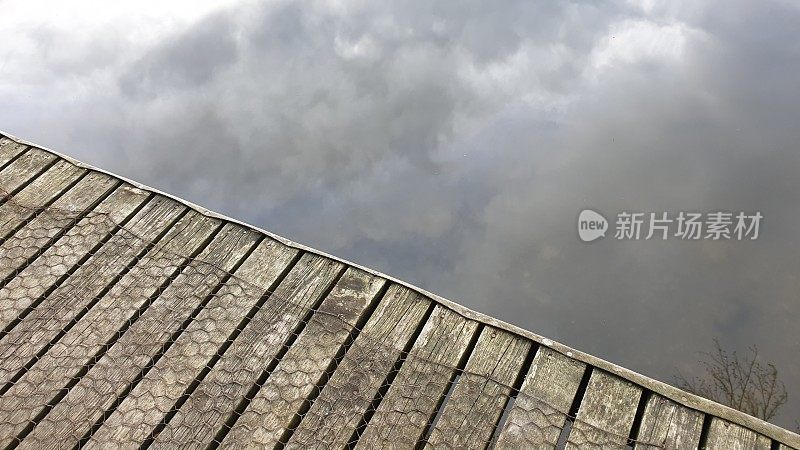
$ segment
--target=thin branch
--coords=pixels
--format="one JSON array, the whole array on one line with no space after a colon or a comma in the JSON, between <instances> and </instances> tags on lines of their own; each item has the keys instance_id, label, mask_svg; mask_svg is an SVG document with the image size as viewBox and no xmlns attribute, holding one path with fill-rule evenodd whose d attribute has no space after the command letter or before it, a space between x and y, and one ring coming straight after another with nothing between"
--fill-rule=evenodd
<instances>
[{"instance_id":1,"label":"thin branch","mask_svg":"<svg viewBox=\"0 0 800 450\"><path fill-rule=\"evenodd\" d=\"M750 347L747 356L742 360L736 351L729 353L723 349L718 340L715 339L713 353L700 353L704 356L700 363L704 369L704 376L688 378L679 373L675 377L676 385L680 388L766 420L773 418L787 401L788 395L784 384L779 378L778 370L773 363L761 364L757 346Z\"/></svg>"}]
</instances>

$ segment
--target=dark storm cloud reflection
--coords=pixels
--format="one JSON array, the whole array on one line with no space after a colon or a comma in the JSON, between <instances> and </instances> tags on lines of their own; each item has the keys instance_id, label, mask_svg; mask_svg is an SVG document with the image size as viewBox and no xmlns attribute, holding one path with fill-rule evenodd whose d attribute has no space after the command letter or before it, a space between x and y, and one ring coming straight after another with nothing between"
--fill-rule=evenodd
<instances>
[{"instance_id":1,"label":"dark storm cloud reflection","mask_svg":"<svg viewBox=\"0 0 800 450\"><path fill-rule=\"evenodd\" d=\"M453 2L305 4L278 3L266 7L236 6L212 13L149 44L125 39L126 28L109 26L101 37L37 55L37 71L67 70L65 77L6 78L26 89L0 88L2 128L304 243L395 275L471 307L667 382L677 370L694 374L699 352L709 350L715 337L732 350L757 344L766 360L775 362L790 391L790 402L776 422L789 427L800 414L799 258L800 185L797 117L800 107L800 9L788 3L701 3L542 2L503 4ZM758 241L620 242L608 238L589 244L578 241L575 230L576 213L586 206L612 215L619 211L761 211L765 217ZM38 27L30 38L42 42L58 30Z\"/></svg>"}]
</instances>

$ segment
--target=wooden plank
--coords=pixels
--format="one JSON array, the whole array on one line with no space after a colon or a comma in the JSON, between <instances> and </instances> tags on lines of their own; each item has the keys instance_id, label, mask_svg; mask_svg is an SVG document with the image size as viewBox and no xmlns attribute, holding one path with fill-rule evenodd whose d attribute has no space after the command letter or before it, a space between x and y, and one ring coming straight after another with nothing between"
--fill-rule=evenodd
<instances>
[{"instance_id":1,"label":"wooden plank","mask_svg":"<svg viewBox=\"0 0 800 450\"><path fill-rule=\"evenodd\" d=\"M5 328L75 264L84 257L114 229L115 224L124 219L147 199L148 194L141 190L130 186L121 186L102 202L83 219L62 236L24 269L16 273L14 277L0 292L0 328ZM41 214L32 222L3 244L0 249L4 254L0 277L5 277L31 257L43 246L54 237L53 229L66 225L63 217ZM98 197L107 186L101 185L100 189L90 188ZM11 262L5 267L6 255ZM93 198L86 194L87 199Z\"/></svg>"},{"instance_id":2,"label":"wooden plank","mask_svg":"<svg viewBox=\"0 0 800 450\"><path fill-rule=\"evenodd\" d=\"M7 164L25 150L27 146L23 144L20 144L4 136L0 136L0 168Z\"/></svg>"},{"instance_id":3,"label":"wooden plank","mask_svg":"<svg viewBox=\"0 0 800 450\"><path fill-rule=\"evenodd\" d=\"M624 449L634 420L640 397L642 393L642 389L628 381L594 368L566 445L566 449L577 449L596 448L600 449L613 448Z\"/></svg>"},{"instance_id":4,"label":"wooden plank","mask_svg":"<svg viewBox=\"0 0 800 450\"><path fill-rule=\"evenodd\" d=\"M142 372L150 367L152 360L191 314L256 243L259 236L256 232L234 224L226 224L210 244L159 296L141 316L111 347L21 443L19 448L37 449L54 443L70 447L77 444L115 401Z\"/></svg>"},{"instance_id":5,"label":"wooden plank","mask_svg":"<svg viewBox=\"0 0 800 450\"><path fill-rule=\"evenodd\" d=\"M478 326L477 322L469 320L447 308L437 305L434 310L405 362L359 440L357 448L413 448L421 439L428 423L432 417L440 400L447 392L450 380L458 368L458 364L466 352Z\"/></svg>"},{"instance_id":6,"label":"wooden plank","mask_svg":"<svg viewBox=\"0 0 800 450\"><path fill-rule=\"evenodd\" d=\"M566 420L586 368L585 364L541 345L537 352L503 428L498 438L496 449L537 448L555 447Z\"/></svg>"},{"instance_id":7,"label":"wooden plank","mask_svg":"<svg viewBox=\"0 0 800 450\"><path fill-rule=\"evenodd\" d=\"M287 449L308 448L312 447L339 448L345 447L359 422L404 349L420 325L430 307L430 300L402 286L393 283L376 309L309 410L295 430L286 446Z\"/></svg>"},{"instance_id":8,"label":"wooden plank","mask_svg":"<svg viewBox=\"0 0 800 450\"><path fill-rule=\"evenodd\" d=\"M228 281L138 385L130 393L84 448L104 448L113 443L123 448L137 448L175 407L176 402L215 355L245 317L288 267L298 251L271 239L265 239L236 272L235 277Z\"/></svg>"},{"instance_id":9,"label":"wooden plank","mask_svg":"<svg viewBox=\"0 0 800 450\"><path fill-rule=\"evenodd\" d=\"M661 396L653 394L647 402L636 440L635 448L653 450L666 448L680 450L684 449L688 450L698 448L702 431L703 419L703 413L683 406Z\"/></svg>"},{"instance_id":10,"label":"wooden plank","mask_svg":"<svg viewBox=\"0 0 800 450\"><path fill-rule=\"evenodd\" d=\"M717 417L712 417L705 448L709 450L770 450L772 440L751 430Z\"/></svg>"},{"instance_id":11,"label":"wooden plank","mask_svg":"<svg viewBox=\"0 0 800 450\"><path fill-rule=\"evenodd\" d=\"M15 229L30 219L38 209L62 194L63 190L76 180L80 176L84 174L85 170L65 161L59 161L26 186L11 199L0 206L0 238L8 236Z\"/></svg>"},{"instance_id":12,"label":"wooden plank","mask_svg":"<svg viewBox=\"0 0 800 450\"><path fill-rule=\"evenodd\" d=\"M488 444L495 427L501 416L515 380L522 368L525 359L531 347L531 341L492 327L485 327L482 332L462 376L458 379L451 396L444 406L444 410L431 433L426 447L439 447L448 446L458 448L484 447Z\"/></svg>"},{"instance_id":13,"label":"wooden plank","mask_svg":"<svg viewBox=\"0 0 800 450\"><path fill-rule=\"evenodd\" d=\"M0 198L12 193L36 177L51 164L58 159L55 155L36 149L30 149L6 166L0 173Z\"/></svg>"},{"instance_id":14,"label":"wooden plank","mask_svg":"<svg viewBox=\"0 0 800 450\"><path fill-rule=\"evenodd\" d=\"M319 311L315 313L296 341L285 355L221 444L222 448L236 448L244 444L264 448L274 446L288 427L295 414L299 412L306 399L314 392L329 367L370 304L376 301L376 296L387 281L355 268L350 267L320 306Z\"/></svg>"},{"instance_id":15,"label":"wooden plank","mask_svg":"<svg viewBox=\"0 0 800 450\"><path fill-rule=\"evenodd\" d=\"M119 334L118 330L131 320L139 308L160 291L160 287L172 276L176 275L191 255L196 254L205 247L207 240L220 225L218 220L205 217L195 211L191 211L169 230L168 235L135 266L72 328L17 381L0 398L0 447L14 442L14 437L23 430L68 383L79 375L84 365L89 364L108 341Z\"/></svg>"},{"instance_id":16,"label":"wooden plank","mask_svg":"<svg viewBox=\"0 0 800 450\"><path fill-rule=\"evenodd\" d=\"M247 325L210 372L197 387L160 434L156 438L152 448L179 448L204 446L213 441L215 434L223 425L240 400L244 397L270 362L277 354L311 307L317 304L342 270L342 264L321 256L305 253Z\"/></svg>"},{"instance_id":17,"label":"wooden plank","mask_svg":"<svg viewBox=\"0 0 800 450\"><path fill-rule=\"evenodd\" d=\"M166 197L158 196L153 199L105 244L58 287L45 298L39 305L4 337L0 341L0 385L6 384L20 370L100 294L114 281L125 268L137 263L137 257L186 210L184 206ZM13 282L0 290L0 298L18 298L25 295L38 297L42 292L27 293Z\"/></svg>"},{"instance_id":18,"label":"wooden plank","mask_svg":"<svg viewBox=\"0 0 800 450\"><path fill-rule=\"evenodd\" d=\"M6 235L21 226L15 233L4 240L0 246L0 253L4 262L0 266L0 279L9 275L65 228L70 226L83 213L116 186L119 182L107 176L99 174L95 176L88 176L84 178L57 200L51 207L46 209L33 219L34 210L27 207L17 207L8 202L0 208L9 207L2 211L3 217L0 221L0 233Z\"/></svg>"}]
</instances>

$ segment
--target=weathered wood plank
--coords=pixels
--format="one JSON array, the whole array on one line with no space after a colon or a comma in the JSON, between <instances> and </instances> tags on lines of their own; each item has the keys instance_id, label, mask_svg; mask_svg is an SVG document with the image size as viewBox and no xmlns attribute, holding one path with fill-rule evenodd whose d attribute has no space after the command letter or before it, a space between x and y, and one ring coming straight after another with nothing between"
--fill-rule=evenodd
<instances>
[{"instance_id":1,"label":"weathered wood plank","mask_svg":"<svg viewBox=\"0 0 800 450\"><path fill-rule=\"evenodd\" d=\"M205 217L191 210L169 231L168 235L135 266L71 329L18 380L0 398L0 447L15 441L15 436L22 431L69 382L77 377L85 365L95 361L95 357L113 337L119 336L119 330L134 317L138 309L152 297L157 295L170 277L177 275L190 256L198 253L205 248L208 239L221 224L218 220Z\"/></svg>"},{"instance_id":2,"label":"weathered wood plank","mask_svg":"<svg viewBox=\"0 0 800 450\"><path fill-rule=\"evenodd\" d=\"M634 421L639 400L642 393L641 388L627 381L594 368L591 376L574 424L570 433L566 447L568 449L600 449L613 448L624 449L627 443L627 439Z\"/></svg>"},{"instance_id":3,"label":"weathered wood plank","mask_svg":"<svg viewBox=\"0 0 800 450\"><path fill-rule=\"evenodd\" d=\"M59 161L21 190L12 198L0 206L0 241L33 216L39 208L61 195L64 189L66 188L80 176L84 174L85 170L77 167L65 161Z\"/></svg>"},{"instance_id":4,"label":"weathered wood plank","mask_svg":"<svg viewBox=\"0 0 800 450\"><path fill-rule=\"evenodd\" d=\"M538 350L498 439L496 449L539 448L555 447L586 368L585 364L543 346Z\"/></svg>"},{"instance_id":5,"label":"weathered wood plank","mask_svg":"<svg viewBox=\"0 0 800 450\"><path fill-rule=\"evenodd\" d=\"M479 325L442 306L436 306L398 374L359 440L357 448L413 448L419 441L440 400L448 389L450 380L458 368L458 363L464 355Z\"/></svg>"},{"instance_id":6,"label":"weathered wood plank","mask_svg":"<svg viewBox=\"0 0 800 450\"><path fill-rule=\"evenodd\" d=\"M114 281L125 268L137 263L137 257L186 210L184 206L166 197L156 196L104 245L47 297L7 335L0 340L0 385L5 384L99 295ZM13 282L0 290L0 298L17 298L23 296L39 296L43 292L24 292L22 286L15 286Z\"/></svg>"},{"instance_id":7,"label":"weathered wood plank","mask_svg":"<svg viewBox=\"0 0 800 450\"><path fill-rule=\"evenodd\" d=\"M23 441L19 448L36 448L56 442L70 447L75 445L136 378L143 371L150 367L152 359L180 328L180 326L225 277L256 243L259 236L253 231L234 224L227 224L202 254L187 267L159 296L141 316L82 378Z\"/></svg>"},{"instance_id":8,"label":"weathered wood plank","mask_svg":"<svg viewBox=\"0 0 800 450\"><path fill-rule=\"evenodd\" d=\"M148 193L128 185L118 188L79 222L21 271L17 269L56 236L56 231L74 221L75 217L64 218L59 215L41 214L33 221L0 246L3 264L0 268L0 277L5 277L17 271L14 277L0 292L0 328L5 328L75 264L84 257L113 230L116 223L123 220L148 198ZM86 200L75 205L81 208L87 208L102 195L109 186L101 183L99 187L85 186L87 190L76 194ZM74 188L85 187L79 184Z\"/></svg>"},{"instance_id":9,"label":"weathered wood plank","mask_svg":"<svg viewBox=\"0 0 800 450\"><path fill-rule=\"evenodd\" d=\"M320 306L300 335L243 413L222 443L221 448L255 447L266 448L275 445L309 396L320 382L342 346L347 342L353 330L369 305L376 301L375 297L387 281L354 268L349 268Z\"/></svg>"},{"instance_id":10,"label":"weathered wood plank","mask_svg":"<svg viewBox=\"0 0 800 450\"><path fill-rule=\"evenodd\" d=\"M57 235L73 224L80 215L87 212L100 199L115 187L119 182L107 176L98 174L98 177L87 176L62 196L50 207L34 218L28 221L27 216L33 211L25 208L26 212L22 214L9 214L4 216L2 233L22 225L22 227L0 245L0 255L3 259L3 264L0 264L0 278L4 278L11 274ZM136 189L143 200L149 195L143 191ZM40 179L45 177L51 171L47 171ZM9 206L9 202L2 206ZM58 168L54 166L51 170Z\"/></svg>"},{"instance_id":11,"label":"weathered wood plank","mask_svg":"<svg viewBox=\"0 0 800 450\"><path fill-rule=\"evenodd\" d=\"M213 441L216 433L223 427L226 420L253 385L312 307L317 304L344 268L342 264L326 258L311 254L304 254L271 296L267 300L209 373L198 386L155 440L152 448L179 448L204 446Z\"/></svg>"},{"instance_id":12,"label":"weathered wood plank","mask_svg":"<svg viewBox=\"0 0 800 450\"><path fill-rule=\"evenodd\" d=\"M768 450L771 446L771 440L768 438L753 431L714 416L711 420L705 448L709 450Z\"/></svg>"},{"instance_id":13,"label":"weathered wood plank","mask_svg":"<svg viewBox=\"0 0 800 450\"><path fill-rule=\"evenodd\" d=\"M8 163L16 157L28 147L24 144L20 144L4 136L0 136L0 167L2 167Z\"/></svg>"},{"instance_id":14,"label":"weathered wood plank","mask_svg":"<svg viewBox=\"0 0 800 450\"><path fill-rule=\"evenodd\" d=\"M286 446L289 449L318 447L331 448L343 448L348 442L350 437L403 350L415 333L430 306L430 301L402 286L392 285L315 401L295 430Z\"/></svg>"},{"instance_id":15,"label":"weathered wood plank","mask_svg":"<svg viewBox=\"0 0 800 450\"><path fill-rule=\"evenodd\" d=\"M485 327L462 375L458 379L451 396L444 406L444 410L430 435L426 448L446 447L451 448L470 448L486 446L509 398L513 384L523 366L526 357L531 347L530 341L492 327Z\"/></svg>"},{"instance_id":16,"label":"weathered wood plank","mask_svg":"<svg viewBox=\"0 0 800 450\"><path fill-rule=\"evenodd\" d=\"M130 393L84 448L103 448L114 443L121 448L137 448L165 418L178 400L246 316L287 268L298 252L270 238L261 243L236 272L235 277L228 281L138 385Z\"/></svg>"},{"instance_id":17,"label":"weathered wood plank","mask_svg":"<svg viewBox=\"0 0 800 450\"><path fill-rule=\"evenodd\" d=\"M680 450L696 449L699 445L702 429L704 415L700 412L683 406L661 396L654 394L647 401L638 434L636 438L635 449L648 449L653 450L666 448Z\"/></svg>"},{"instance_id":18,"label":"weathered wood plank","mask_svg":"<svg viewBox=\"0 0 800 450\"><path fill-rule=\"evenodd\" d=\"M36 149L30 149L5 167L0 173L0 198L9 195L33 179L38 175L57 159L57 157L47 152Z\"/></svg>"},{"instance_id":19,"label":"weathered wood plank","mask_svg":"<svg viewBox=\"0 0 800 450\"><path fill-rule=\"evenodd\" d=\"M56 235L71 224L79 215L87 210L99 199L120 183L116 180L101 174L89 174L37 216L31 219L36 210L25 206L16 205L13 200L0 206L0 233L9 238L1 241L0 253L5 261L0 268L0 277L4 277L25 261L27 256L36 252ZM54 193L46 194L47 199L58 196L57 189ZM34 192L30 192L31 197L44 198ZM45 180L50 170L37 180ZM49 182L40 187L53 187ZM60 182L64 179L59 175L56 182ZM26 193L27 189L17 195L21 196ZM51 170L59 169L57 164ZM10 235L15 229L19 229L14 234ZM37 187L32 184L28 188Z\"/></svg>"}]
</instances>

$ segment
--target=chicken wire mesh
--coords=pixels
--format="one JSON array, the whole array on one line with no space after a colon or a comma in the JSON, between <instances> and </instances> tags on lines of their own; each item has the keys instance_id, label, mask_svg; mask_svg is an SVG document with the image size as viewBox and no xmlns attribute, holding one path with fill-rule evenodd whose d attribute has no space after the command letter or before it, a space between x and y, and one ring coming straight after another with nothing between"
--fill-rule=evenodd
<instances>
[{"instance_id":1,"label":"chicken wire mesh","mask_svg":"<svg viewBox=\"0 0 800 450\"><path fill-rule=\"evenodd\" d=\"M512 377L498 377L495 368L470 370L477 338L489 328L475 327L467 331L467 348L455 348L446 333L440 344L424 346L425 328L449 313L403 288L326 258L288 248L248 229L210 219L165 198L150 196L120 222L107 213L25 205L3 195L0 254L0 447L7 448L391 448L551 448L555 447L608 448L644 443L577 419L573 409L555 406L520 389L535 348L517 364ZM663 442L645 442L651 448L664 448ZM442 359L448 352L462 356Z\"/></svg>"}]
</instances>

